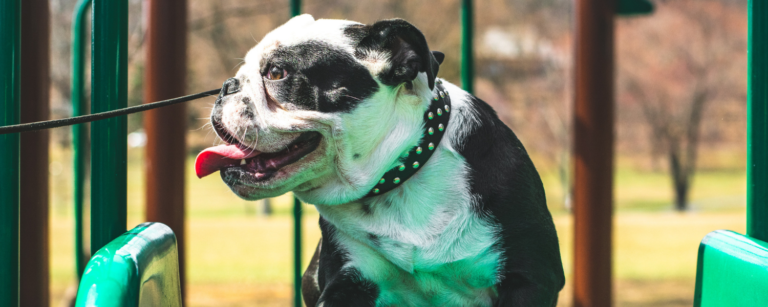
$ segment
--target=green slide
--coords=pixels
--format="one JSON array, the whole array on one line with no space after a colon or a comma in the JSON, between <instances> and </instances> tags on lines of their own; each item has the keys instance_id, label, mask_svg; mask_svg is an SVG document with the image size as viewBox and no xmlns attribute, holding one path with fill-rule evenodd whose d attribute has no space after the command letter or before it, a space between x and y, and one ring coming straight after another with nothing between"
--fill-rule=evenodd
<instances>
[{"instance_id":1,"label":"green slide","mask_svg":"<svg viewBox=\"0 0 768 307\"><path fill-rule=\"evenodd\" d=\"M178 257L176 237L169 227L161 223L143 223L115 239L98 251L88 263L79 286L76 303L76 307L91 306L108 307L143 306L181 306L181 293L179 280Z\"/></svg>"}]
</instances>

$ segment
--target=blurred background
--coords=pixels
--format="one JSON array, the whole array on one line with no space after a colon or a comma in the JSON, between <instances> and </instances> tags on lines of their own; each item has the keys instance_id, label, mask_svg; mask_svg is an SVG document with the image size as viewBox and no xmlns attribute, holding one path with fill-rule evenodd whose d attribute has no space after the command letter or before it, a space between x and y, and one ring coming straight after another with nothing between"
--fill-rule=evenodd
<instances>
[{"instance_id":1,"label":"blurred background","mask_svg":"<svg viewBox=\"0 0 768 307\"><path fill-rule=\"evenodd\" d=\"M652 15L616 18L616 117L613 261L615 306L692 306L699 241L715 228L745 232L746 94L747 0L676 0L654 1L655 11ZM574 0L487 0L475 2L475 94L495 108L502 120L514 130L532 156L544 182L548 203L558 230L568 283L560 296L560 306L572 305L573 222L571 212L571 139L572 135ZM187 306L288 306L292 298L292 196L286 195L264 202L245 202L231 193L218 176L196 179L192 164L198 151L218 141L207 123L213 97L187 103L186 216ZM287 20L290 14L287 0L189 0L187 17L187 94L217 88L236 72L247 51L264 35ZM425 34L431 49L447 54L439 76L459 85L460 33L459 0L408 1L304 0L302 11L319 18L349 19L369 24L381 19L400 17L414 24ZM70 128L57 128L50 133L50 297L52 306L64 306L74 295L76 281L73 252L72 139ZM75 0L51 0L51 118L70 117L71 25ZM142 130L142 113L128 119L128 228L144 221L144 148L147 139ZM145 1L129 1L129 106L144 103ZM318 214L311 205L304 205L304 261L308 262L319 238Z\"/></svg>"}]
</instances>

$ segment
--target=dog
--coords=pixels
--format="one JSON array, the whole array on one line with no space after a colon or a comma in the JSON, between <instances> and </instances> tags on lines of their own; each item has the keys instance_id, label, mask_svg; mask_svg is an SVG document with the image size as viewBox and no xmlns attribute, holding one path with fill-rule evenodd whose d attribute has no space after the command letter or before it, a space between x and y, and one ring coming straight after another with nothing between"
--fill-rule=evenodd
<instances>
[{"instance_id":1,"label":"dog","mask_svg":"<svg viewBox=\"0 0 768 307\"><path fill-rule=\"evenodd\" d=\"M437 76L444 54L429 49L425 37L416 27L401 19L384 20L368 25L342 20L316 20L308 14L295 17L266 35L245 57L245 62L234 77L226 80L212 110L211 125L225 144L203 150L195 161L199 178L218 171L224 181L238 197L251 201L292 192L303 201L317 206L322 238L303 277L302 290L306 306L554 306L565 281L556 231L546 204L542 181L522 144L488 104Z\"/></svg>"}]
</instances>

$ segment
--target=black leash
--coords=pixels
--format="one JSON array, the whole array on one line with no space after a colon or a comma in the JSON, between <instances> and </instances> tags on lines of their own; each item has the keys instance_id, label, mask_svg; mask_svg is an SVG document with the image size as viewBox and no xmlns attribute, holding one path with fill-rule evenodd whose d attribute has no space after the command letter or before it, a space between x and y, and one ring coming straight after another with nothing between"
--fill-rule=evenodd
<instances>
[{"instance_id":1,"label":"black leash","mask_svg":"<svg viewBox=\"0 0 768 307\"><path fill-rule=\"evenodd\" d=\"M5 126L0 127L0 134L5 134L16 133L55 128L64 126L84 123L125 115L162 107L210 96L218 95L221 89L217 89L195 94L175 98L136 106L120 109L68 118Z\"/></svg>"}]
</instances>

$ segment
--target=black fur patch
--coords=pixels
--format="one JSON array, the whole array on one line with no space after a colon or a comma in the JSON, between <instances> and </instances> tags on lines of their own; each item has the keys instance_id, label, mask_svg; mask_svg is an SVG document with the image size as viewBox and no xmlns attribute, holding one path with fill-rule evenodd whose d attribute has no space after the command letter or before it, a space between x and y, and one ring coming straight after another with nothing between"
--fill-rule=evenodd
<instances>
[{"instance_id":1,"label":"black fur patch","mask_svg":"<svg viewBox=\"0 0 768 307\"><path fill-rule=\"evenodd\" d=\"M353 56L337 47L318 41L309 41L296 45L279 47L260 63L262 75L266 75L268 69L274 65L286 70L287 74L283 80L271 80L265 79L265 85L270 95L279 103L285 105L288 110L292 108L314 110L322 112L348 112L361 102L373 94L378 90L378 85L367 69L356 61Z\"/></svg>"},{"instance_id":2,"label":"black fur patch","mask_svg":"<svg viewBox=\"0 0 768 307\"><path fill-rule=\"evenodd\" d=\"M378 236L372 233L368 233L368 238L371 242L373 244L377 246L381 245L379 240L380 240Z\"/></svg>"},{"instance_id":3,"label":"black fur patch","mask_svg":"<svg viewBox=\"0 0 768 307\"><path fill-rule=\"evenodd\" d=\"M324 303L324 306L359 306L364 307L368 306L373 307L376 305L376 299L379 294L379 289L377 285L363 278L359 272L355 269L347 268L338 273L335 278L322 293L319 302Z\"/></svg>"},{"instance_id":4,"label":"black fur patch","mask_svg":"<svg viewBox=\"0 0 768 307\"><path fill-rule=\"evenodd\" d=\"M315 306L317 303L321 295L319 287L316 287L314 281L313 276L318 271L320 252L322 248L322 237L309 264L302 277L302 295L306 306Z\"/></svg>"},{"instance_id":5,"label":"black fur patch","mask_svg":"<svg viewBox=\"0 0 768 307\"><path fill-rule=\"evenodd\" d=\"M369 204L361 204L361 210L367 215L371 214L371 208Z\"/></svg>"},{"instance_id":6,"label":"black fur patch","mask_svg":"<svg viewBox=\"0 0 768 307\"><path fill-rule=\"evenodd\" d=\"M471 102L482 123L469 134L463 147L458 150L470 166L471 192L481 198L476 213L501 226L502 241L499 246L506 261L501 275L505 277L497 287L499 295L497 306L555 306L559 292L565 281L556 231L550 214L546 205L544 190L539 176L523 145L512 131L505 124L501 122L492 108L481 100L474 98Z\"/></svg>"},{"instance_id":7,"label":"black fur patch","mask_svg":"<svg viewBox=\"0 0 768 307\"><path fill-rule=\"evenodd\" d=\"M357 270L349 268L342 269L343 265L349 260L345 252L339 248L335 241L335 227L320 216L319 222L323 239L323 245L320 251L318 278L318 283L322 293L319 302L325 302L324 306L374 306L380 291L378 286L372 282L364 278Z\"/></svg>"},{"instance_id":8,"label":"black fur patch","mask_svg":"<svg viewBox=\"0 0 768 307\"><path fill-rule=\"evenodd\" d=\"M340 271L342 266L349 260L345 252L341 251L335 241L335 227L327 221L321 216L319 220L319 224L324 244L323 248L321 250L319 262L320 266L320 269L318 273L318 283L321 290L326 288L327 281L332 280L335 276Z\"/></svg>"},{"instance_id":9,"label":"black fur patch","mask_svg":"<svg viewBox=\"0 0 768 307\"><path fill-rule=\"evenodd\" d=\"M391 86L397 86L404 83L410 88L411 82L419 72L426 72L429 88L433 90L440 63L430 51L425 38L418 29L403 19L390 19L376 22L372 25L353 25L346 28L343 33L357 43L355 54L356 58L364 58L367 51L374 50L387 51L390 55L390 68L379 73L378 78L382 83Z\"/></svg>"}]
</instances>

